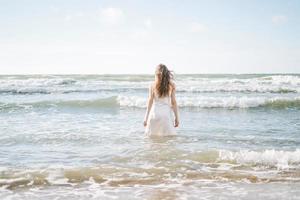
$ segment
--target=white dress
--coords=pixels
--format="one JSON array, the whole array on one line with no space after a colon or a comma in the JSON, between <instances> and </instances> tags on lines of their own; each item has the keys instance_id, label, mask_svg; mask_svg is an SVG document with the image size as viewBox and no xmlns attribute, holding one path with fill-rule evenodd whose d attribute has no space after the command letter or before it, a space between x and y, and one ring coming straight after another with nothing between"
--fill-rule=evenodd
<instances>
[{"instance_id":1,"label":"white dress","mask_svg":"<svg viewBox=\"0 0 300 200\"><path fill-rule=\"evenodd\" d=\"M149 136L163 136L176 135L174 124L174 120L173 111L171 105L171 98L170 96L162 97L157 97L154 92L154 97L153 102L149 115L146 128L145 129L145 134Z\"/></svg>"}]
</instances>

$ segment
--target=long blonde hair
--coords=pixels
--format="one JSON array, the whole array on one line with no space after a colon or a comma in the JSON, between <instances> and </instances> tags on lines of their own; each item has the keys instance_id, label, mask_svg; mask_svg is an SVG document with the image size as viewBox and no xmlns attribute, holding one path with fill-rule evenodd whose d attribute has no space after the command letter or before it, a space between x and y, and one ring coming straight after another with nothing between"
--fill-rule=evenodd
<instances>
[{"instance_id":1,"label":"long blonde hair","mask_svg":"<svg viewBox=\"0 0 300 200\"><path fill-rule=\"evenodd\" d=\"M157 67L156 74L158 78L158 80L155 85L155 88L157 92L159 97L163 97L169 95L170 88L171 84L171 80L173 79L173 75L171 71L163 64L159 64Z\"/></svg>"}]
</instances>

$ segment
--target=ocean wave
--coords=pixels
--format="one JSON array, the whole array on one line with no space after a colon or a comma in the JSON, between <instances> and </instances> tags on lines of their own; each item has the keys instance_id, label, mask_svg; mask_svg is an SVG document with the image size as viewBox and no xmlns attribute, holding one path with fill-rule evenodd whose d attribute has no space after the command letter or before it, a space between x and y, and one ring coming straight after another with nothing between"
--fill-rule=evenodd
<instances>
[{"instance_id":1,"label":"ocean wave","mask_svg":"<svg viewBox=\"0 0 300 200\"><path fill-rule=\"evenodd\" d=\"M125 165L127 163L110 163L84 167L60 166L49 166L46 168L37 168L15 169L2 167L0 170L1 177L0 182L0 187L10 189L14 189L20 187L44 186L55 185L65 186L89 182L95 182L114 187L119 186L145 185L162 183L173 178L177 180L211 180L256 182L289 181L300 181L300 150L290 151L274 150L269 150L257 151L243 150L239 151L221 150L214 150L198 152L193 152L176 155L176 162L168 159L164 162L160 160L158 166L154 165L141 166L137 165L134 167ZM184 162L177 162L178 158Z\"/></svg>"},{"instance_id":2,"label":"ocean wave","mask_svg":"<svg viewBox=\"0 0 300 200\"><path fill-rule=\"evenodd\" d=\"M270 87L254 87L232 86L228 86L224 85L226 86L213 87L209 86L196 87L192 86L179 87L177 88L177 92L182 93L276 93L280 94L291 93L299 93L299 89L293 88L288 88L276 87L278 88Z\"/></svg>"},{"instance_id":3,"label":"ocean wave","mask_svg":"<svg viewBox=\"0 0 300 200\"><path fill-rule=\"evenodd\" d=\"M48 90L44 89L34 89L30 88L32 89L0 89L0 94L6 94L23 95L40 94L51 94L52 92Z\"/></svg>"},{"instance_id":4,"label":"ocean wave","mask_svg":"<svg viewBox=\"0 0 300 200\"><path fill-rule=\"evenodd\" d=\"M266 150L261 152L257 151L243 150L236 152L235 152L224 150L219 151L218 159L216 159L220 162L226 162L231 161L238 164L250 164L254 165L273 166L279 169L290 168L292 164L293 165L297 165L300 164L300 149L298 149L294 151L272 150Z\"/></svg>"},{"instance_id":5,"label":"ocean wave","mask_svg":"<svg viewBox=\"0 0 300 200\"><path fill-rule=\"evenodd\" d=\"M227 92L250 93L299 93L300 80L300 76L282 75L277 75L275 76L267 76L242 79L244 78L198 78L183 80L183 79L177 82L177 91L181 92L204 93L222 92L229 93Z\"/></svg>"},{"instance_id":6,"label":"ocean wave","mask_svg":"<svg viewBox=\"0 0 300 200\"><path fill-rule=\"evenodd\" d=\"M150 83L154 77L147 75L96 75L94 76L52 76L6 77L0 77L0 94L39 94L83 92L96 92L109 89L113 91L117 92L121 89L134 91L139 90L146 92ZM300 93L300 76L296 75L286 75L258 76L244 78L238 75L233 76L218 76L206 77L203 75L178 75L178 78L175 80L178 92L197 93L263 93Z\"/></svg>"},{"instance_id":7,"label":"ocean wave","mask_svg":"<svg viewBox=\"0 0 300 200\"><path fill-rule=\"evenodd\" d=\"M274 83L281 84L285 84L300 85L300 76L298 75L274 75L270 76L266 76L259 78L263 80L272 81Z\"/></svg>"},{"instance_id":8,"label":"ocean wave","mask_svg":"<svg viewBox=\"0 0 300 200\"><path fill-rule=\"evenodd\" d=\"M226 75L217 74L213 75L182 75L176 76L177 80L184 81L202 82L223 83L229 83L234 84L232 83L245 84L252 84L281 85L296 85L294 86L300 85L300 75L298 74L291 75L283 74L272 75L254 74L250 75L252 74Z\"/></svg>"},{"instance_id":9,"label":"ocean wave","mask_svg":"<svg viewBox=\"0 0 300 200\"><path fill-rule=\"evenodd\" d=\"M33 88L0 88L0 94L24 95L47 94L59 94L82 93L88 93L111 92L116 92L114 93L131 91L134 92L147 92L149 88L143 87L138 87L134 86L130 87L117 86L113 88L108 88L105 86L93 86L87 88L79 86L75 87L71 87L63 88L50 87L40 88L41 87ZM220 87L202 86L204 87L186 86L180 86L176 88L178 93L188 93L195 94L200 93L198 94L205 93L243 93L247 94L254 93L275 93L273 94L299 93L299 89L287 88L256 88L230 87L224 86Z\"/></svg>"},{"instance_id":10,"label":"ocean wave","mask_svg":"<svg viewBox=\"0 0 300 200\"><path fill-rule=\"evenodd\" d=\"M67 89L77 83L77 81L73 79L69 78L28 78L26 79L0 79L0 94L28 95L33 94L49 94L62 91L65 89Z\"/></svg>"},{"instance_id":11,"label":"ocean wave","mask_svg":"<svg viewBox=\"0 0 300 200\"><path fill-rule=\"evenodd\" d=\"M181 97L177 99L177 103L179 107L184 108L225 108L229 109L242 108L258 108L258 107L274 109L296 108L300 108L300 97L289 98L277 97L268 98L266 97L236 97L233 96L229 97ZM15 110L20 109L45 108L54 107L61 107L84 108L110 108L114 107L133 108L146 108L146 103L147 99L143 97L118 95L119 96L112 96L104 98L97 99L81 100L56 100L42 101L23 103L8 103L0 102L0 110L7 110L11 109Z\"/></svg>"},{"instance_id":12,"label":"ocean wave","mask_svg":"<svg viewBox=\"0 0 300 200\"><path fill-rule=\"evenodd\" d=\"M120 87L118 88L89 88L91 89L85 88L52 88L44 89L34 88L26 89L28 88L22 89L7 89L9 90L4 89L0 89L0 95L3 94L22 95L26 95L45 94L61 94L80 93L92 93L111 92L126 92L130 91L139 92L143 92L147 90L144 88L136 88L124 87Z\"/></svg>"},{"instance_id":13,"label":"ocean wave","mask_svg":"<svg viewBox=\"0 0 300 200\"><path fill-rule=\"evenodd\" d=\"M186 108L251 108L262 107L278 109L285 108L300 108L300 97L289 98L277 97L246 97L248 96L241 97L237 97L231 96L229 97L182 97L178 98L177 103L179 107ZM117 98L120 106L127 107L133 107L146 108L146 99L134 96L118 96Z\"/></svg>"},{"instance_id":14,"label":"ocean wave","mask_svg":"<svg viewBox=\"0 0 300 200\"><path fill-rule=\"evenodd\" d=\"M63 85L68 85L73 84L77 82L77 80L70 78L64 78L58 77L52 78L54 77L32 78L23 78L19 77L21 78L16 78L0 79L0 83L2 87L3 85L8 86L21 86L19 87L26 86L44 86Z\"/></svg>"},{"instance_id":15,"label":"ocean wave","mask_svg":"<svg viewBox=\"0 0 300 200\"><path fill-rule=\"evenodd\" d=\"M12 110L23 109L41 108L58 107L67 107L78 108L83 107L81 108L87 107L91 108L116 107L118 106L117 98L116 96L112 96L112 97L103 98L99 99L83 100L60 100L46 101L42 101L23 103L6 103L0 102L0 110L7 110L14 109Z\"/></svg>"}]
</instances>

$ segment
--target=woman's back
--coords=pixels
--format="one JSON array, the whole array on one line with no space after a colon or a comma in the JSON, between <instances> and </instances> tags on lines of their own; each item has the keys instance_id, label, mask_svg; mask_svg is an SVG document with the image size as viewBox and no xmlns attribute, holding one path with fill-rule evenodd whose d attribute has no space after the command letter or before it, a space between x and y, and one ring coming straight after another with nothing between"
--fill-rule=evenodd
<instances>
[{"instance_id":1,"label":"woman's back","mask_svg":"<svg viewBox=\"0 0 300 200\"><path fill-rule=\"evenodd\" d=\"M172 112L171 103L171 95L159 96L157 90L156 92L155 87L152 86L153 104L153 105L151 109L148 122L148 126L146 128L146 134L151 136L155 136L171 135L175 135L175 129L174 129Z\"/></svg>"},{"instance_id":2,"label":"woman's back","mask_svg":"<svg viewBox=\"0 0 300 200\"><path fill-rule=\"evenodd\" d=\"M175 129L178 125L178 121L177 104L175 98L175 84L171 81L172 75L165 65L160 64L157 68L155 75L155 81L149 88L149 96L147 109L144 122L144 126L146 126L145 133L150 136L176 135ZM175 116L175 125L173 122L174 117L173 112Z\"/></svg>"},{"instance_id":3,"label":"woman's back","mask_svg":"<svg viewBox=\"0 0 300 200\"><path fill-rule=\"evenodd\" d=\"M165 96L160 97L158 94L158 93L155 88L156 87L152 87L153 89L154 103L160 103L164 104L171 105L171 94L169 94Z\"/></svg>"},{"instance_id":4,"label":"woman's back","mask_svg":"<svg viewBox=\"0 0 300 200\"><path fill-rule=\"evenodd\" d=\"M156 103L165 103L169 105L171 105L171 95L167 95L163 97L159 97L159 94L158 96L157 92L154 91L153 93L154 97L153 102Z\"/></svg>"}]
</instances>

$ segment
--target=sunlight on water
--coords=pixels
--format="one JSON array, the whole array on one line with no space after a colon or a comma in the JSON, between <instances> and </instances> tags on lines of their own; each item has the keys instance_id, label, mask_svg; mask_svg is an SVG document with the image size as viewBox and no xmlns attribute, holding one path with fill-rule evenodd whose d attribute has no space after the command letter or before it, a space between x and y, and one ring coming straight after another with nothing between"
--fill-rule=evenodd
<instances>
[{"instance_id":1,"label":"sunlight on water","mask_svg":"<svg viewBox=\"0 0 300 200\"><path fill-rule=\"evenodd\" d=\"M50 75L0 76L0 199L34 199L77 198L112 199L116 198L127 199L198 199L199 195L205 199L215 199L215 194L224 199L240 198L245 199L283 199L288 196L292 199L297 199L300 193L300 138L300 75L176 75L178 105L180 106L180 126L177 130L177 136L161 138L149 138L145 136L142 121L144 117L148 87L154 76L122 75L66 75L62 76Z\"/></svg>"}]
</instances>

